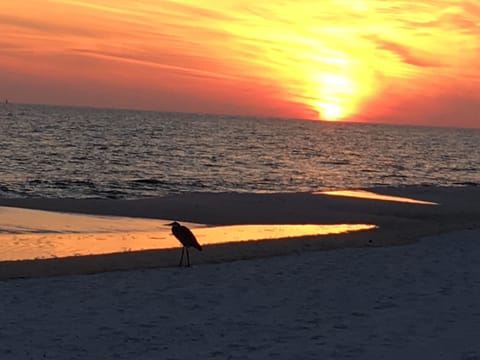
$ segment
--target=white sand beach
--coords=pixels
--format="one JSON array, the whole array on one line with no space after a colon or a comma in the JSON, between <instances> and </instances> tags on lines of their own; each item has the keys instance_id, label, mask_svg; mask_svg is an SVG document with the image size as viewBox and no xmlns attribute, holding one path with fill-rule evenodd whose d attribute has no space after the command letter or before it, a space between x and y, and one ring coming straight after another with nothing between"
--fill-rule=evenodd
<instances>
[{"instance_id":1,"label":"white sand beach","mask_svg":"<svg viewBox=\"0 0 480 360\"><path fill-rule=\"evenodd\" d=\"M1 301L0 359L264 359L480 359L480 304L480 190L469 188L430 189L426 188L386 189L388 195L403 196L439 204L432 205L305 194L194 194L169 198L119 202L111 209L111 202L59 200L0 200L1 205L105 215L137 216L212 224L319 223L372 223L379 227L373 230L324 236L311 236L276 240L207 245L201 253L193 253L191 268L176 268L180 248L24 262L0 262L5 281L0 281Z\"/></svg>"},{"instance_id":2,"label":"white sand beach","mask_svg":"<svg viewBox=\"0 0 480 360\"><path fill-rule=\"evenodd\" d=\"M430 238L414 244L392 247L346 249L334 251L318 251L259 259L216 264L197 265L190 268L168 268L0 282L2 327L0 335L0 354L3 359L300 359L479 359L480 355L480 231L469 230Z\"/></svg>"}]
</instances>

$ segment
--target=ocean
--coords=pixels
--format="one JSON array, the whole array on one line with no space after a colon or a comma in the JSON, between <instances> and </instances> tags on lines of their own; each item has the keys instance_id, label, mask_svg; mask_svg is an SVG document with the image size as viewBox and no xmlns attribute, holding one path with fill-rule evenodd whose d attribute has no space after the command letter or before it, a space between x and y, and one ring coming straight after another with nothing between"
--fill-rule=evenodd
<instances>
[{"instance_id":1,"label":"ocean","mask_svg":"<svg viewBox=\"0 0 480 360\"><path fill-rule=\"evenodd\" d=\"M480 130L472 129L345 123L214 115L12 104L2 104L0 108L0 198L98 198L129 199L151 197L187 192L306 192L330 189L346 189L385 186L480 186Z\"/></svg>"}]
</instances>

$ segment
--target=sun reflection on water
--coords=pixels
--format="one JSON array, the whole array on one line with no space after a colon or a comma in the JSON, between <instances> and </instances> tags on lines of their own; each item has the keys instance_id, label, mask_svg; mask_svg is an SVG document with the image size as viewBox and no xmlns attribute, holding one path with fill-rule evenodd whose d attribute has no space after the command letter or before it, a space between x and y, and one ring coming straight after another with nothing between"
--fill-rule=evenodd
<instances>
[{"instance_id":1,"label":"sun reflection on water","mask_svg":"<svg viewBox=\"0 0 480 360\"><path fill-rule=\"evenodd\" d=\"M160 220L129 218L120 218L85 215L65 214L45 211L4 208L0 208L3 216L0 220L0 240L2 244L0 251L0 261L89 255L115 253L129 251L176 248L180 246L179 242L174 238L169 227L164 225L168 220ZM280 224L209 226L198 224L188 223L202 245L236 242L334 234L373 229L376 225L364 224ZM44 220L45 224L35 229L30 221L37 216ZM30 224L23 227L19 227L19 223ZM11 211L15 218L7 214ZM66 221L72 225L70 230ZM33 221L33 225L41 225Z\"/></svg>"},{"instance_id":2,"label":"sun reflection on water","mask_svg":"<svg viewBox=\"0 0 480 360\"><path fill-rule=\"evenodd\" d=\"M375 228L375 225L367 224L247 224L243 225L235 225L208 227L196 229L197 236L200 242L204 244L213 244L229 242L247 241L260 240L277 239L293 237L315 236L346 233L353 231L369 230Z\"/></svg>"},{"instance_id":3,"label":"sun reflection on water","mask_svg":"<svg viewBox=\"0 0 480 360\"><path fill-rule=\"evenodd\" d=\"M367 199L387 201L407 203L426 205L438 205L438 203L421 200L405 197L389 195L380 194L373 192L362 190L334 190L330 191L321 191L316 194L321 194L337 196L349 197Z\"/></svg>"}]
</instances>

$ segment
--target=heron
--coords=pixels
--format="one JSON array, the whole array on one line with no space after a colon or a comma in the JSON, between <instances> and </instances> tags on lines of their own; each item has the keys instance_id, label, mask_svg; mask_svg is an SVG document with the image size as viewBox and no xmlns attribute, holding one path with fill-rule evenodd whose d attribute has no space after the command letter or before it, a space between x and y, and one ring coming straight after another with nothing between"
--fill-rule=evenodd
<instances>
[{"instance_id":1,"label":"heron","mask_svg":"<svg viewBox=\"0 0 480 360\"><path fill-rule=\"evenodd\" d=\"M189 251L189 247L193 247L198 250L202 252L202 247L198 242L191 230L186 227L175 221L166 225L172 226L172 232L174 236L178 239L183 246L179 264L178 266L182 266L184 254L186 250L187 260L186 266L190 266Z\"/></svg>"}]
</instances>

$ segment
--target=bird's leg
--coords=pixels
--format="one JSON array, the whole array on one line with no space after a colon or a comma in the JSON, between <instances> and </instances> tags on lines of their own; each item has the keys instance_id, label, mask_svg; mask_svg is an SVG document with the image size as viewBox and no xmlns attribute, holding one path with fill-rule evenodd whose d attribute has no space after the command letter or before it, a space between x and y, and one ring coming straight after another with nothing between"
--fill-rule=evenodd
<instances>
[{"instance_id":1,"label":"bird's leg","mask_svg":"<svg viewBox=\"0 0 480 360\"><path fill-rule=\"evenodd\" d=\"M178 266L182 266L183 259L185 248L186 247L182 247L182 251L179 264Z\"/></svg>"},{"instance_id":2,"label":"bird's leg","mask_svg":"<svg viewBox=\"0 0 480 360\"><path fill-rule=\"evenodd\" d=\"M187 258L187 266L190 267L189 251L188 247L187 246L186 250Z\"/></svg>"}]
</instances>

